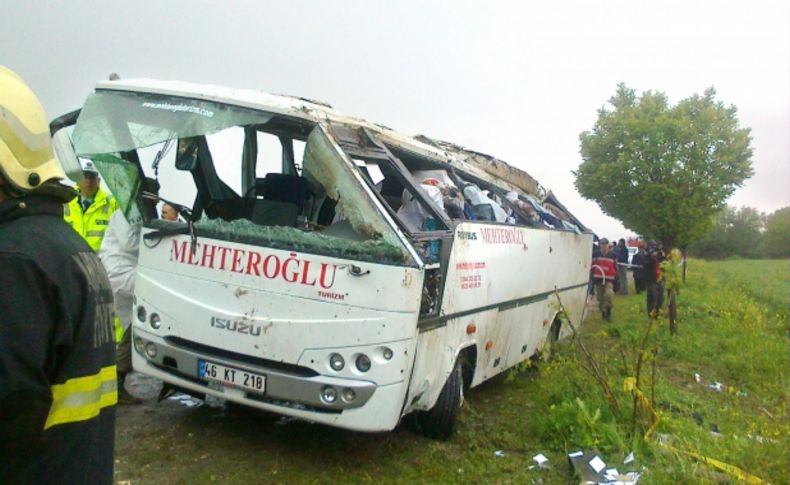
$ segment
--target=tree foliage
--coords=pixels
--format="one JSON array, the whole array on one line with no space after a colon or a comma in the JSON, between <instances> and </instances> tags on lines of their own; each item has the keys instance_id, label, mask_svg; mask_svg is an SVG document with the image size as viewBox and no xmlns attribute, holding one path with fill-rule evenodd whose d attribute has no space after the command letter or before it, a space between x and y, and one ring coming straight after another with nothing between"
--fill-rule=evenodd
<instances>
[{"instance_id":1,"label":"tree foliage","mask_svg":"<svg viewBox=\"0 0 790 485\"><path fill-rule=\"evenodd\" d=\"M754 208L748 207L736 208L727 206L716 216L714 225L704 238L692 244L689 250L690 254L708 259L722 259L735 256L743 258L756 258L762 255L762 244L765 216Z\"/></svg>"},{"instance_id":2,"label":"tree foliage","mask_svg":"<svg viewBox=\"0 0 790 485\"><path fill-rule=\"evenodd\" d=\"M765 255L771 258L786 258L790 257L790 206L778 210L767 217L765 223L765 230L763 236L763 247Z\"/></svg>"},{"instance_id":3,"label":"tree foliage","mask_svg":"<svg viewBox=\"0 0 790 485\"><path fill-rule=\"evenodd\" d=\"M604 212L620 220L628 228L649 238L659 240L668 248L685 246L705 235L713 223L715 214L724 207L725 200L752 174L749 128L739 128L736 108L715 100L715 90L709 87L702 96L695 94L671 107L664 93L647 91L638 98L635 91L620 83L615 94L609 101L611 107L601 107L593 129L580 134L582 163L574 174L576 187L582 196L597 202Z\"/></svg>"}]
</instances>

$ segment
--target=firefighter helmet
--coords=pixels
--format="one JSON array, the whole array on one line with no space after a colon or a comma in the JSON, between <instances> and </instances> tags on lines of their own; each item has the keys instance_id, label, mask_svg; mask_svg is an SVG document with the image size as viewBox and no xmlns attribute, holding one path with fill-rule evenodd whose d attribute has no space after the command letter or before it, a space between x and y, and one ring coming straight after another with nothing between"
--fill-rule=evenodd
<instances>
[{"instance_id":1,"label":"firefighter helmet","mask_svg":"<svg viewBox=\"0 0 790 485\"><path fill-rule=\"evenodd\" d=\"M13 190L24 192L30 191L53 179L60 179L62 175L58 162L54 155L46 116L39 100L22 79L12 71L0 65L0 173Z\"/></svg>"}]
</instances>

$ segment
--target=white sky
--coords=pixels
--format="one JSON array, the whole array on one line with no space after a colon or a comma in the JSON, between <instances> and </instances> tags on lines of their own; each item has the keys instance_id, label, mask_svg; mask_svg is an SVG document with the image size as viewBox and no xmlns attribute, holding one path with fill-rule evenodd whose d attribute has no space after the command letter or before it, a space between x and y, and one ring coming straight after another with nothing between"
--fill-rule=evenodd
<instances>
[{"instance_id":1,"label":"white sky","mask_svg":"<svg viewBox=\"0 0 790 485\"><path fill-rule=\"evenodd\" d=\"M578 133L591 128L600 109L621 81L640 92L650 89L666 92L672 103L714 85L718 99L737 106L741 126L752 128L755 174L728 202L771 212L790 203L790 1L643 1L447 2L401 1L396 4L367 1L332 2L196 1L123 1L38 2L3 0L0 18L0 62L18 72L35 89L51 118L80 106L96 81L115 71L125 78L146 77L210 83L304 96L329 102L337 109L410 133L423 133L491 154L529 172L561 199L586 225L611 239L630 233L574 191L572 171L580 164Z\"/></svg>"}]
</instances>

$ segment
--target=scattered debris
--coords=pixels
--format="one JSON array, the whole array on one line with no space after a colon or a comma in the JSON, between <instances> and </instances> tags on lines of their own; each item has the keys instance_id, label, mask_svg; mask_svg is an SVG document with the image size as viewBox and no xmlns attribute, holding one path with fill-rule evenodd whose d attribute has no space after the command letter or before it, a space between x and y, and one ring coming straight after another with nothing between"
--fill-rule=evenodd
<instances>
[{"instance_id":1,"label":"scattered debris","mask_svg":"<svg viewBox=\"0 0 790 485\"><path fill-rule=\"evenodd\" d=\"M774 444L779 443L779 441L775 439L758 435L747 434L747 437L759 443L770 443Z\"/></svg>"},{"instance_id":2,"label":"scattered debris","mask_svg":"<svg viewBox=\"0 0 790 485\"><path fill-rule=\"evenodd\" d=\"M695 373L694 376L695 381L699 383L700 381L701 383L701 377L699 373Z\"/></svg>"},{"instance_id":3,"label":"scattered debris","mask_svg":"<svg viewBox=\"0 0 790 485\"><path fill-rule=\"evenodd\" d=\"M568 459L573 470L579 477L582 484L617 485L636 485L642 473L633 471L632 472L622 473L616 468L606 468L606 464L597 452L589 452L578 451L568 454ZM624 464L629 464L634 462L634 455L631 451L624 460Z\"/></svg>"},{"instance_id":4,"label":"scattered debris","mask_svg":"<svg viewBox=\"0 0 790 485\"><path fill-rule=\"evenodd\" d=\"M168 400L173 400L178 402L183 405L191 408L194 407L198 407L203 405L203 402L186 394L178 393L168 397Z\"/></svg>"},{"instance_id":5,"label":"scattered debris","mask_svg":"<svg viewBox=\"0 0 790 485\"><path fill-rule=\"evenodd\" d=\"M502 450L495 450L494 453L495 456L498 457L503 457L505 456L505 452Z\"/></svg>"},{"instance_id":6,"label":"scattered debris","mask_svg":"<svg viewBox=\"0 0 790 485\"><path fill-rule=\"evenodd\" d=\"M549 461L547 457L541 453L538 454L534 456L533 455L533 460L538 466L542 468L546 466L547 466L548 461Z\"/></svg>"},{"instance_id":7,"label":"scattered debris","mask_svg":"<svg viewBox=\"0 0 790 485\"><path fill-rule=\"evenodd\" d=\"M710 384L708 387L716 391L717 392L722 392L724 385L720 382L716 381L716 382Z\"/></svg>"},{"instance_id":8,"label":"scattered debris","mask_svg":"<svg viewBox=\"0 0 790 485\"><path fill-rule=\"evenodd\" d=\"M606 464L600 457L596 455L588 462L589 466L597 473L600 473L606 466Z\"/></svg>"},{"instance_id":9,"label":"scattered debris","mask_svg":"<svg viewBox=\"0 0 790 485\"><path fill-rule=\"evenodd\" d=\"M627 464L626 465L631 463L634 462L634 453L632 452L630 452L625 458L623 462L623 464Z\"/></svg>"},{"instance_id":10,"label":"scattered debris","mask_svg":"<svg viewBox=\"0 0 790 485\"><path fill-rule=\"evenodd\" d=\"M633 485L637 484L641 474L638 472L629 472L625 474L621 474L615 469L607 469L605 475L606 481L600 482L598 484L611 485Z\"/></svg>"}]
</instances>

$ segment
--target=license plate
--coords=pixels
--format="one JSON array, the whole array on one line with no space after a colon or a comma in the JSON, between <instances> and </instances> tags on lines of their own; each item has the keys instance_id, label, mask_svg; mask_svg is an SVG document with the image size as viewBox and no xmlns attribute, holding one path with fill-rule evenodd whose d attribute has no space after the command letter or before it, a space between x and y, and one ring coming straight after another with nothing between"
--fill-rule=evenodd
<instances>
[{"instance_id":1,"label":"license plate","mask_svg":"<svg viewBox=\"0 0 790 485\"><path fill-rule=\"evenodd\" d=\"M204 380L221 383L226 386L239 388L258 393L265 393L266 376L202 360L199 360L199 377Z\"/></svg>"}]
</instances>

